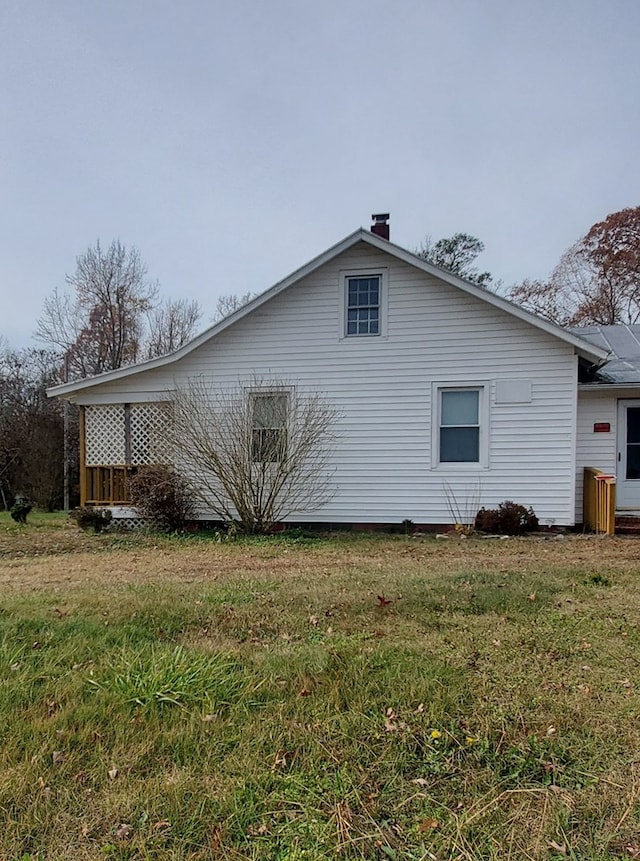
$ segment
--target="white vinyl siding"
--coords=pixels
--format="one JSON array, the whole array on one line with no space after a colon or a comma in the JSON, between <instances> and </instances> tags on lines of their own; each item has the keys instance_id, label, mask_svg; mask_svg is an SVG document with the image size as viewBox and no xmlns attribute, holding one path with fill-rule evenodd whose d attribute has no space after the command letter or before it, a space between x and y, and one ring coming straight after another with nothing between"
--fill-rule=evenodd
<instances>
[{"instance_id":1,"label":"white vinyl siding","mask_svg":"<svg viewBox=\"0 0 640 861\"><path fill-rule=\"evenodd\" d=\"M405 517L416 523L450 523L445 484L462 498L478 492L480 505L494 506L508 498L534 508L542 523L571 524L574 516L576 357L572 346L373 247L360 242L270 300L176 363L78 393L80 403L155 400L189 377L200 376L212 386L235 386L258 376L266 384L293 384L302 391L320 391L340 413L332 472L337 492L323 509L291 520L344 523L400 523ZM433 401L433 384L466 387L478 380L485 381L484 396L487 407L486 464L438 464L432 438L437 409ZM383 273L382 311L383 329L379 337L344 337L344 276ZM499 380L528 380L527 400L496 403L496 385Z\"/></svg>"},{"instance_id":2,"label":"white vinyl siding","mask_svg":"<svg viewBox=\"0 0 640 861\"><path fill-rule=\"evenodd\" d=\"M628 389L620 388L612 390L583 387L579 390L578 397L577 445L576 458L576 498L575 502L576 522L582 522L583 517L582 506L584 467L593 467L607 473L617 475L618 464L617 457L618 452L617 433L618 399L634 399L640 396L638 389ZM607 432L598 432L593 428L597 424L601 425L607 422L611 429Z\"/></svg>"}]
</instances>

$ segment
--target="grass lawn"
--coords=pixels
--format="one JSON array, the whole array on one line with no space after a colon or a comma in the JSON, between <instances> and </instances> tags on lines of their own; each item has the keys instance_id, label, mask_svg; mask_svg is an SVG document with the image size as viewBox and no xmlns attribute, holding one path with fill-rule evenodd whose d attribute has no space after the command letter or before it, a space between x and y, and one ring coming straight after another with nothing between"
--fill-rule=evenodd
<instances>
[{"instance_id":1,"label":"grass lawn","mask_svg":"<svg viewBox=\"0 0 640 861\"><path fill-rule=\"evenodd\" d=\"M23 528L0 516L0 860L70 859L378 859L614 859L640 857L640 726L637 695L640 660L640 544L636 539L469 540L348 535L312 539L284 538L223 543L198 535L183 538L83 534L61 516L36 516Z\"/></svg>"}]
</instances>

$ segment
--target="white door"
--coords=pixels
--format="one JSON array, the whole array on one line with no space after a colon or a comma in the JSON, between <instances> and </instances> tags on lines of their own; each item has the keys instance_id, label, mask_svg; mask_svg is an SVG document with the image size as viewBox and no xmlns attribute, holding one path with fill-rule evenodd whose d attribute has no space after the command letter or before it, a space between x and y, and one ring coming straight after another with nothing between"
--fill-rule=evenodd
<instances>
[{"instance_id":1,"label":"white door","mask_svg":"<svg viewBox=\"0 0 640 861\"><path fill-rule=\"evenodd\" d=\"M618 400L617 466L616 487L616 505L617 509L640 510L640 399Z\"/></svg>"}]
</instances>

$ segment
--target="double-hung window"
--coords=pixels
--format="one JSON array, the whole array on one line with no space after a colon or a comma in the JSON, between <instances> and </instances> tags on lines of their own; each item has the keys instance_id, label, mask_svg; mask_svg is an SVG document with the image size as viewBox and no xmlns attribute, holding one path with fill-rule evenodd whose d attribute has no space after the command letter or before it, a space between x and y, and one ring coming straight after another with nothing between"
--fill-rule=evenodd
<instances>
[{"instance_id":1,"label":"double-hung window","mask_svg":"<svg viewBox=\"0 0 640 861\"><path fill-rule=\"evenodd\" d=\"M287 392L251 393L251 417L252 425L251 454L253 463L272 463L281 462L286 455L287 439L287 432L286 427L289 397Z\"/></svg>"},{"instance_id":2,"label":"double-hung window","mask_svg":"<svg viewBox=\"0 0 640 861\"><path fill-rule=\"evenodd\" d=\"M484 452L483 413L484 386L470 386L468 387L439 387L437 391L438 397L438 456L437 461L441 464L472 464L483 465L486 461L486 453Z\"/></svg>"},{"instance_id":3,"label":"double-hung window","mask_svg":"<svg viewBox=\"0 0 640 861\"><path fill-rule=\"evenodd\" d=\"M363 335L380 335L381 297L381 274L346 277L346 325L345 332L346 336Z\"/></svg>"}]
</instances>

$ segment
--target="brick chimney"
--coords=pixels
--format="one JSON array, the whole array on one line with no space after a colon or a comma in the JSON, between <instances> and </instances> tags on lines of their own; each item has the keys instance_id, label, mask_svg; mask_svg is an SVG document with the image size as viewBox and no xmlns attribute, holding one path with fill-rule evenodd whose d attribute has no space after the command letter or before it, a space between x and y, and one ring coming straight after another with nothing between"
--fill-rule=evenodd
<instances>
[{"instance_id":1,"label":"brick chimney","mask_svg":"<svg viewBox=\"0 0 640 861\"><path fill-rule=\"evenodd\" d=\"M389 223L389 213L382 213L380 214L372 214L372 219L373 223L371 227L371 232L384 239L389 240L390 232Z\"/></svg>"}]
</instances>

